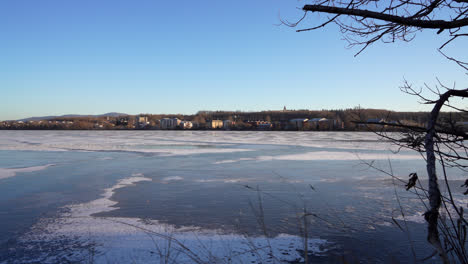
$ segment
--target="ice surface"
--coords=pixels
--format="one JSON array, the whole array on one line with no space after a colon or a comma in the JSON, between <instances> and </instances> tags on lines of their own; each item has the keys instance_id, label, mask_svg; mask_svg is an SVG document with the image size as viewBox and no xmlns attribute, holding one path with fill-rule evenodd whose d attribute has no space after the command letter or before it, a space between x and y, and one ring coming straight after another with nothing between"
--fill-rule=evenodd
<instances>
[{"instance_id":1,"label":"ice surface","mask_svg":"<svg viewBox=\"0 0 468 264\"><path fill-rule=\"evenodd\" d=\"M0 150L14 150L57 151L71 150L92 151L125 151L159 153L167 155L189 155L197 153L221 153L257 150L258 146L277 145L297 146L332 149L388 150L395 147L388 142L381 139L373 133L359 132L294 132L290 133L284 132L210 131L46 131L13 131L1 131L0 136Z\"/></svg>"},{"instance_id":2,"label":"ice surface","mask_svg":"<svg viewBox=\"0 0 468 264\"><path fill-rule=\"evenodd\" d=\"M131 177L121 180L110 188L104 190L102 197L87 203L70 205L60 217L52 219L43 219L33 227L31 232L22 237L21 241L41 250L44 242L54 249L45 252L31 260L26 258L17 260L22 263L34 263L38 260L42 263L54 263L66 261L79 261L92 259L92 263L213 263L287 263L287 261L302 260L301 254L298 250L302 249L304 241L301 237L283 234L273 238L259 237L248 237L238 234L226 233L220 230L206 230L191 226L179 227L161 223L155 220L149 220L134 218L108 217L96 217L92 214L109 211L116 209L117 202L110 199L116 190L143 181L151 181L142 174L135 174ZM326 252L327 240L317 239L308 239L308 246L310 254L321 255Z\"/></svg>"},{"instance_id":3,"label":"ice surface","mask_svg":"<svg viewBox=\"0 0 468 264\"><path fill-rule=\"evenodd\" d=\"M343 175L337 173L332 164L343 166L350 164L359 164L359 160L401 160L395 162L405 165L415 163L422 158L416 153L404 151L394 155L389 150L394 148L390 142L380 140L377 136L371 133L341 132L272 132L180 131L45 131L0 131L0 150L129 152L154 153L158 155L137 155L135 163L124 163L130 171L142 171L158 180L157 184L172 184L163 187L175 187L189 184L193 181L198 184L215 182L233 184L255 180L257 172L245 173L246 169L258 169L259 174L269 174L271 164L276 169L284 164L300 164L302 170L291 174L294 182L319 180L324 183L349 178L355 180L376 176L372 173ZM165 263L161 259L167 258L169 263L195 263L199 260L206 263L261 263L293 261L302 258L297 249L303 248L303 239L294 235L283 234L273 238L257 237L248 237L223 230L208 230L193 226L178 227L147 219L116 217L96 217L95 213L114 211L119 204L111 198L116 190L151 179L142 174L135 174L128 178L120 181L110 188L103 190L102 196L90 202L66 206L57 218L43 218L21 240L30 247L40 252L40 256L28 254L28 258L18 259L18 263L65 263L69 261L83 263L103 263ZM309 248L314 255L325 254L331 243L321 239L309 239ZM95 156L100 157L103 165L121 162L115 153L103 153ZM359 194L364 197L385 201L389 198L383 194L363 190ZM0 169L0 176L9 177L19 172L29 172L24 168L12 169ZM318 169L308 178L300 176L308 168ZM408 221L420 221L424 217L409 214ZM385 218L376 225L391 225L391 219ZM288 161L350 161L348 162L304 162L294 163ZM344 212L358 214L352 207L347 207ZM160 167L152 170L153 162L158 160ZM39 164L58 163L62 161L48 160ZM160 156L175 156L180 155L188 157L160 158ZM196 154L216 154L193 158ZM151 212L152 218L159 219L156 212ZM230 168L239 169L234 176ZM174 171L166 170L165 162ZM179 164L188 166L178 170ZM191 168L197 171L192 177ZM273 163L267 161L286 161ZM160 219L167 219L162 214ZM241 165L246 165L245 171Z\"/></svg>"},{"instance_id":4,"label":"ice surface","mask_svg":"<svg viewBox=\"0 0 468 264\"><path fill-rule=\"evenodd\" d=\"M406 160L421 159L421 156L417 154L402 154L380 153L345 152L323 151L314 151L316 152L311 152L296 154L285 155L271 156L260 156L253 158L242 158L234 160L222 160L214 162L216 164L232 163L244 161L260 161L283 160L289 160L293 161L296 160L300 161L329 160L382 160L393 159Z\"/></svg>"}]
</instances>

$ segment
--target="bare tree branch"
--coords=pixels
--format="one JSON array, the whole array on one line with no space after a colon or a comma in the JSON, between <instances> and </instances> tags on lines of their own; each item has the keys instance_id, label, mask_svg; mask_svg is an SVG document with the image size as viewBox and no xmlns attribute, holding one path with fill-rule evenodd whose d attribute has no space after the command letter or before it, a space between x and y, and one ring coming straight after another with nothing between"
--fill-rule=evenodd
<instances>
[{"instance_id":1,"label":"bare tree branch","mask_svg":"<svg viewBox=\"0 0 468 264\"><path fill-rule=\"evenodd\" d=\"M376 12L368 10L354 9L319 5L305 5L303 8L304 11L321 12L335 14L348 15L357 16L365 18L372 18L397 24L402 25L420 28L433 29L437 29L441 30L446 29L460 28L461 27L468 26L468 18L461 19L457 20L448 21L442 20L425 20L408 17L399 16Z\"/></svg>"}]
</instances>

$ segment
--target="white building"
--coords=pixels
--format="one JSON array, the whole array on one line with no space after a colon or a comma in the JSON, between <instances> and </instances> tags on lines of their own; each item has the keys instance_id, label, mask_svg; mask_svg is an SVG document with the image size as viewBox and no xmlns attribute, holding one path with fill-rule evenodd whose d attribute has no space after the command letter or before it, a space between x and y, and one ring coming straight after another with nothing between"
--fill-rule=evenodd
<instances>
[{"instance_id":1,"label":"white building","mask_svg":"<svg viewBox=\"0 0 468 264\"><path fill-rule=\"evenodd\" d=\"M164 118L160 120L160 123L161 129L174 129L178 127L180 125L181 121L180 119L176 118Z\"/></svg>"},{"instance_id":2,"label":"white building","mask_svg":"<svg viewBox=\"0 0 468 264\"><path fill-rule=\"evenodd\" d=\"M191 129L193 126L192 122L188 121L181 121L180 123L180 127L183 129Z\"/></svg>"},{"instance_id":3,"label":"white building","mask_svg":"<svg viewBox=\"0 0 468 264\"><path fill-rule=\"evenodd\" d=\"M212 120L207 122L207 128L213 129L222 128L223 126L223 121L219 120Z\"/></svg>"}]
</instances>

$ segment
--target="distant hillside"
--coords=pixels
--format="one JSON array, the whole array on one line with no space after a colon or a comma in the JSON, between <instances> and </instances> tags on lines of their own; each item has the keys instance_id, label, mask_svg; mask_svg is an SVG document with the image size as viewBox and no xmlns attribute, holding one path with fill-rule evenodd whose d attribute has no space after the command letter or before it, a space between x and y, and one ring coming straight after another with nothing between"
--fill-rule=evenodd
<instances>
[{"instance_id":1,"label":"distant hillside","mask_svg":"<svg viewBox=\"0 0 468 264\"><path fill-rule=\"evenodd\" d=\"M47 120L57 118L65 118L84 117L101 117L108 116L113 117L129 115L124 113L110 112L111 113L107 113L99 115L83 115L73 114L57 116L47 116L35 117L31 117L23 119L17 120L18 121L24 121L22 122L32 121Z\"/></svg>"}]
</instances>

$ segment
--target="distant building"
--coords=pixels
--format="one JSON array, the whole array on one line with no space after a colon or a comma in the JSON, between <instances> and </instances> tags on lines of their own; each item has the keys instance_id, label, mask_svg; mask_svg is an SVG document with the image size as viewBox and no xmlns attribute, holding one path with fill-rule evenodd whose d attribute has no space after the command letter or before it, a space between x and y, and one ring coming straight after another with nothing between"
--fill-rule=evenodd
<instances>
[{"instance_id":1,"label":"distant building","mask_svg":"<svg viewBox=\"0 0 468 264\"><path fill-rule=\"evenodd\" d=\"M160 120L160 128L163 129L169 129L169 127L170 119L168 118L164 118Z\"/></svg>"},{"instance_id":2,"label":"distant building","mask_svg":"<svg viewBox=\"0 0 468 264\"><path fill-rule=\"evenodd\" d=\"M247 123L254 127L258 127L259 125L266 124L271 124L271 122L262 120L258 120L252 121L253 120L249 120L245 122Z\"/></svg>"},{"instance_id":3,"label":"distant building","mask_svg":"<svg viewBox=\"0 0 468 264\"><path fill-rule=\"evenodd\" d=\"M182 121L177 118L164 118L160 120L160 125L161 129L176 129L180 124L181 122Z\"/></svg>"},{"instance_id":4,"label":"distant building","mask_svg":"<svg viewBox=\"0 0 468 264\"><path fill-rule=\"evenodd\" d=\"M323 130L321 131L328 130L333 130L335 128L336 124L336 120L332 119L322 118L318 123L318 130Z\"/></svg>"},{"instance_id":5,"label":"distant building","mask_svg":"<svg viewBox=\"0 0 468 264\"><path fill-rule=\"evenodd\" d=\"M201 126L199 122L194 121L190 122L192 123L192 129L199 129Z\"/></svg>"},{"instance_id":6,"label":"distant building","mask_svg":"<svg viewBox=\"0 0 468 264\"><path fill-rule=\"evenodd\" d=\"M273 123L267 122L263 122L265 123L261 123L257 125L257 129L260 130L271 130L273 125L271 124Z\"/></svg>"},{"instance_id":7,"label":"distant building","mask_svg":"<svg viewBox=\"0 0 468 264\"><path fill-rule=\"evenodd\" d=\"M223 121L221 120L212 120L207 122L207 128L211 129L222 128L223 126Z\"/></svg>"},{"instance_id":8,"label":"distant building","mask_svg":"<svg viewBox=\"0 0 468 264\"><path fill-rule=\"evenodd\" d=\"M295 119L291 119L289 122L292 128L294 129L298 129L298 130L303 128L304 124L305 123L309 120L306 118L297 118Z\"/></svg>"},{"instance_id":9,"label":"distant building","mask_svg":"<svg viewBox=\"0 0 468 264\"><path fill-rule=\"evenodd\" d=\"M228 129L232 128L235 124L235 121L228 120L224 120L223 123L223 127L224 129Z\"/></svg>"},{"instance_id":10,"label":"distant building","mask_svg":"<svg viewBox=\"0 0 468 264\"><path fill-rule=\"evenodd\" d=\"M192 129L193 125L193 123L189 121L181 121L179 125L181 127L179 128L186 129Z\"/></svg>"},{"instance_id":11,"label":"distant building","mask_svg":"<svg viewBox=\"0 0 468 264\"><path fill-rule=\"evenodd\" d=\"M119 117L116 121L116 125L119 126L127 126L129 121L129 117Z\"/></svg>"},{"instance_id":12,"label":"distant building","mask_svg":"<svg viewBox=\"0 0 468 264\"><path fill-rule=\"evenodd\" d=\"M319 122L324 119L326 118L313 118L309 120L308 119L308 123L309 129L314 130L319 130Z\"/></svg>"},{"instance_id":13,"label":"distant building","mask_svg":"<svg viewBox=\"0 0 468 264\"><path fill-rule=\"evenodd\" d=\"M146 116L138 116L137 118L137 122L140 123L148 123L148 117Z\"/></svg>"},{"instance_id":14,"label":"distant building","mask_svg":"<svg viewBox=\"0 0 468 264\"><path fill-rule=\"evenodd\" d=\"M148 117L146 116L138 116L136 119L136 125L141 128L145 127L150 124L148 120Z\"/></svg>"},{"instance_id":15,"label":"distant building","mask_svg":"<svg viewBox=\"0 0 468 264\"><path fill-rule=\"evenodd\" d=\"M336 128L342 128L340 127L339 126L337 120L324 118L313 118L307 121L310 130L332 130Z\"/></svg>"}]
</instances>

